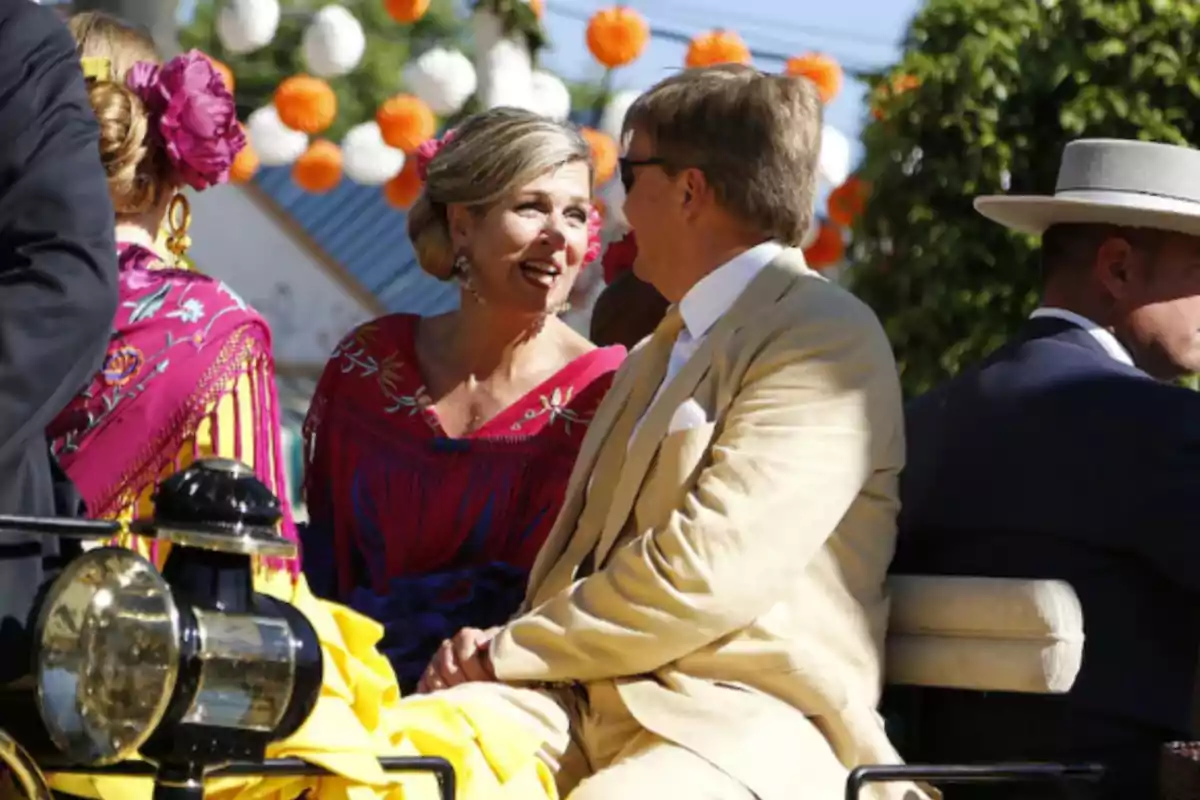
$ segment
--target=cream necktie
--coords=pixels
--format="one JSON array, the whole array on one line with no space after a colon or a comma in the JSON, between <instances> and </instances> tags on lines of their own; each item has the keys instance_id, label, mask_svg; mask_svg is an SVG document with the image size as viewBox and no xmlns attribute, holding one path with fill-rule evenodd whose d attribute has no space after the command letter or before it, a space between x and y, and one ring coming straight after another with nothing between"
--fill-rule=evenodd
<instances>
[{"instance_id":1,"label":"cream necktie","mask_svg":"<svg viewBox=\"0 0 1200 800\"><path fill-rule=\"evenodd\" d=\"M666 374L674 344L683 326L683 320L677 305L671 307L651 337L641 355L639 367L628 401L611 428L597 459L580 528L585 528L585 524L602 525L623 466L634 429L655 396ZM584 557L575 577L587 577L594 569L595 544ZM598 542L602 531L595 531L592 541Z\"/></svg>"}]
</instances>

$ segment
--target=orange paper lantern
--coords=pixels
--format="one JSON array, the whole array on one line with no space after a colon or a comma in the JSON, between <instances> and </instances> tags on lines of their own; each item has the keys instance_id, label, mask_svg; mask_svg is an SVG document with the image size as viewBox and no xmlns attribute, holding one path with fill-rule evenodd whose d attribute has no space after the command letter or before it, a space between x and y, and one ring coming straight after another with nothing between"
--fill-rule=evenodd
<instances>
[{"instance_id":1,"label":"orange paper lantern","mask_svg":"<svg viewBox=\"0 0 1200 800\"><path fill-rule=\"evenodd\" d=\"M788 59L786 66L786 73L792 76L808 78L815 83L823 103L828 103L834 99L841 89L844 81L843 70L834 58L819 53L810 53Z\"/></svg>"},{"instance_id":2,"label":"orange paper lantern","mask_svg":"<svg viewBox=\"0 0 1200 800\"><path fill-rule=\"evenodd\" d=\"M340 183L342 176L342 153L337 145L327 140L317 140L299 157L293 165L292 173L293 181L304 190L316 194L328 192Z\"/></svg>"},{"instance_id":3,"label":"orange paper lantern","mask_svg":"<svg viewBox=\"0 0 1200 800\"><path fill-rule=\"evenodd\" d=\"M230 170L230 182L237 184L243 184L249 182L257 172L260 166L259 158L248 139L245 146L240 150L235 158Z\"/></svg>"},{"instance_id":4,"label":"orange paper lantern","mask_svg":"<svg viewBox=\"0 0 1200 800\"><path fill-rule=\"evenodd\" d=\"M432 0L385 0L384 4L386 12L396 21L402 24L411 24L421 19L429 9Z\"/></svg>"},{"instance_id":5,"label":"orange paper lantern","mask_svg":"<svg viewBox=\"0 0 1200 800\"><path fill-rule=\"evenodd\" d=\"M851 176L844 183L833 190L827 198L827 213L830 220L837 225L848 228L864 210L867 192L865 184L857 177Z\"/></svg>"},{"instance_id":6,"label":"orange paper lantern","mask_svg":"<svg viewBox=\"0 0 1200 800\"><path fill-rule=\"evenodd\" d=\"M417 171L415 158L409 158L400 172L383 185L383 191L385 200L394 207L401 210L406 210L412 206L419 196L423 186Z\"/></svg>"},{"instance_id":7,"label":"orange paper lantern","mask_svg":"<svg viewBox=\"0 0 1200 800\"><path fill-rule=\"evenodd\" d=\"M813 243L803 251L808 266L815 270L821 270L837 264L843 259L845 251L845 244L841 229L830 223L822 222L819 226L817 236Z\"/></svg>"},{"instance_id":8,"label":"orange paper lantern","mask_svg":"<svg viewBox=\"0 0 1200 800\"><path fill-rule=\"evenodd\" d=\"M871 106L871 114L877 121L883 118L882 105L888 101L920 86L920 80L914 76L906 74L901 74L893 77L890 82L880 85L875 91Z\"/></svg>"},{"instance_id":9,"label":"orange paper lantern","mask_svg":"<svg viewBox=\"0 0 1200 800\"><path fill-rule=\"evenodd\" d=\"M337 97L328 83L324 80L306 75L297 75L284 80L275 91L274 102L278 116L287 127L311 135L317 134L328 128L333 122L337 112Z\"/></svg>"},{"instance_id":10,"label":"orange paper lantern","mask_svg":"<svg viewBox=\"0 0 1200 800\"><path fill-rule=\"evenodd\" d=\"M750 64L752 59L749 49L739 35L733 32L718 29L699 35L692 39L687 51L685 63L688 68L705 67L727 63Z\"/></svg>"},{"instance_id":11,"label":"orange paper lantern","mask_svg":"<svg viewBox=\"0 0 1200 800\"><path fill-rule=\"evenodd\" d=\"M376 120L385 143L406 153L410 153L425 142L434 137L437 123L435 115L427 104L416 96L401 94L393 97L384 102L377 111Z\"/></svg>"},{"instance_id":12,"label":"orange paper lantern","mask_svg":"<svg viewBox=\"0 0 1200 800\"><path fill-rule=\"evenodd\" d=\"M607 183L614 175L616 171L619 157L617 143L609 136L593 128L581 128L580 132L588 143L591 149L594 172L594 185L598 186Z\"/></svg>"},{"instance_id":13,"label":"orange paper lantern","mask_svg":"<svg viewBox=\"0 0 1200 800\"><path fill-rule=\"evenodd\" d=\"M221 75L228 90L231 94L235 91L235 79L231 68L224 63L204 53L206 59L210 62L214 69Z\"/></svg>"},{"instance_id":14,"label":"orange paper lantern","mask_svg":"<svg viewBox=\"0 0 1200 800\"><path fill-rule=\"evenodd\" d=\"M633 62L642 54L649 39L650 30L646 19L637 11L621 6L617 6L596 12L590 19L586 33L587 46L599 63L610 69L620 67Z\"/></svg>"}]
</instances>

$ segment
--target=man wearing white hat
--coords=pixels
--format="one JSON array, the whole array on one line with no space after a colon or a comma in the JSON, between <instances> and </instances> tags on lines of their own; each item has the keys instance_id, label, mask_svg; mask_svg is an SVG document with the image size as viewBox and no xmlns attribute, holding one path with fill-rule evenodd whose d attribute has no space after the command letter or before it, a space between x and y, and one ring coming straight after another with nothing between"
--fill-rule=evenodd
<instances>
[{"instance_id":1,"label":"man wearing white hat","mask_svg":"<svg viewBox=\"0 0 1200 800\"><path fill-rule=\"evenodd\" d=\"M959 761L990 760L1100 761L1109 766L1101 797L1155 797L1159 751L1164 741L1192 738L1190 711L1200 638L1200 395L1167 382L1200 369L1200 150L1146 142L1095 139L1074 141L1065 148L1054 196L978 197L974 207L986 217L1021 232L1042 235L1043 303L1014 339L985 361L910 404L906 411L908 465L902 477L897 572L1059 578L1072 583L1083 605L1086 633L1084 662L1076 684L1067 696L976 695L948 691L924 692L920 752L904 753L911 760Z\"/></svg>"}]
</instances>

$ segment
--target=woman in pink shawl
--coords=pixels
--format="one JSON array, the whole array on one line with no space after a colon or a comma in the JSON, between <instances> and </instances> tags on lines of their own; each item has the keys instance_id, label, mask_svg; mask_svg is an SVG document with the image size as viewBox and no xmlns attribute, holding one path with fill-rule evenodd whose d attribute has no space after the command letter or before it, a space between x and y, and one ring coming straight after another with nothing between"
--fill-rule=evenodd
<instances>
[{"instance_id":1,"label":"woman in pink shawl","mask_svg":"<svg viewBox=\"0 0 1200 800\"><path fill-rule=\"evenodd\" d=\"M283 499L282 462L269 326L223 283L176 266L156 251L156 234L181 186L203 189L226 180L234 157L244 143L227 87L206 58L194 51L161 64L146 34L99 13L83 13L70 20L89 79L90 98L101 127L101 150L117 215L121 301L104 367L50 429L59 458L85 498L92 516L129 519L153 513L150 499L158 480L201 456L214 455L244 460ZM376 755L442 755L457 768L462 794L504 800L532 800L553 797L553 782L536 755L537 745L515 724L428 697L402 705L395 675L376 647L383 628L350 610L314 598L293 564L267 563L256 574L256 589L293 603L313 622L325 654L322 692L311 717L291 738L268 749L271 756L298 756L331 769L334 778L224 778L205 787L211 800L308 798L435 798L437 788L423 775L383 775ZM57 774L51 784L60 795L111 800L151 800L150 779ZM128 543L161 562L166 553L132 540ZM284 533L295 536L290 516L285 516Z\"/></svg>"},{"instance_id":2,"label":"woman in pink shawl","mask_svg":"<svg viewBox=\"0 0 1200 800\"><path fill-rule=\"evenodd\" d=\"M186 221L167 217L187 216L186 199L178 192L186 185L197 191L227 181L233 159L245 143L231 97L218 71L195 50L159 66L153 46L141 33L103 15L87 13L71 20L89 82L89 97L101 128L100 148L115 209L120 271L120 302L108 353L101 371L49 428L56 453L94 517L132 519L152 513L150 498L158 481L199 457L219 455L247 462L278 496L286 496L268 323L223 283L173 263L156 251L156 235L165 220L172 231L176 251L186 245ZM294 538L294 527L287 509L283 532Z\"/></svg>"}]
</instances>

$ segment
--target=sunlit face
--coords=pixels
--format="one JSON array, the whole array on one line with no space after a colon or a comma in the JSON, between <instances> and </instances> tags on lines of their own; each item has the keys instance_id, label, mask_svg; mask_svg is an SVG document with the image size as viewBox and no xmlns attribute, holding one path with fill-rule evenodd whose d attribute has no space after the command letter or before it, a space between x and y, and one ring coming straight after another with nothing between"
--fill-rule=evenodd
<instances>
[{"instance_id":1,"label":"sunlit face","mask_svg":"<svg viewBox=\"0 0 1200 800\"><path fill-rule=\"evenodd\" d=\"M537 178L499 201L481 216L464 209L452 209L452 225L456 247L468 255L471 265L471 277L475 291L487 304L532 313L552 313L564 305L581 268L588 245L588 216L591 205L591 177L588 165L581 161L566 164Z\"/></svg>"},{"instance_id":2,"label":"sunlit face","mask_svg":"<svg viewBox=\"0 0 1200 800\"><path fill-rule=\"evenodd\" d=\"M1151 255L1131 256L1127 259L1126 279L1115 289L1116 333L1129 349L1139 367L1162 380L1200 371L1200 238L1176 234L1165 234L1157 252ZM1101 247L1102 258L1111 241Z\"/></svg>"},{"instance_id":3,"label":"sunlit face","mask_svg":"<svg viewBox=\"0 0 1200 800\"><path fill-rule=\"evenodd\" d=\"M679 258L679 248L689 234L684 210L686 188L681 176L671 177L664 168L664 162L654 151L649 138L636 130L629 140L621 165L622 180L625 188L624 215L637 236L638 252L633 269L638 277L665 292L672 282L669 271Z\"/></svg>"}]
</instances>

